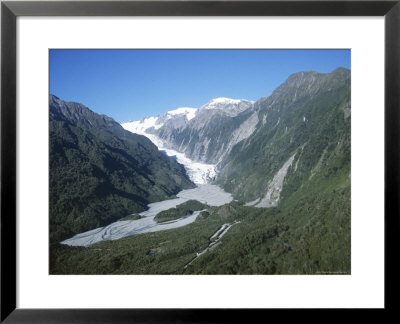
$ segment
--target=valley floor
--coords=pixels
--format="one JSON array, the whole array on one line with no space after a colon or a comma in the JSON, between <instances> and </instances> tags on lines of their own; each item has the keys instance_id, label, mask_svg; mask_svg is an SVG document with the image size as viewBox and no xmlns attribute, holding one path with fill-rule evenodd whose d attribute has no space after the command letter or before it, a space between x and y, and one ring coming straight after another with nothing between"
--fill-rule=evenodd
<instances>
[{"instance_id":1,"label":"valley floor","mask_svg":"<svg viewBox=\"0 0 400 324\"><path fill-rule=\"evenodd\" d=\"M298 197L287 204L285 208L259 208L243 206L233 201L225 205L212 207L198 216L196 220L186 226L162 231L135 235L112 241L105 241L86 247L75 247L57 244L50 248L50 274L57 274L318 274L327 273L350 274L350 191L347 187L328 192L314 192L309 196Z\"/></svg>"},{"instance_id":2,"label":"valley floor","mask_svg":"<svg viewBox=\"0 0 400 324\"><path fill-rule=\"evenodd\" d=\"M178 198L150 204L148 210L141 213L142 218L135 220L119 221L105 227L79 234L59 244L52 245L50 249L50 274L321 274L326 273L351 274L351 197L349 167L331 168L331 169L312 177L276 207L260 208L245 205L233 200L232 196L217 186L208 184L198 184L208 180L210 173L207 167L197 169L196 176L187 171L199 186L194 189L184 190L177 194ZM210 206L205 212L196 212L190 216L159 224L152 219L161 211L168 209L191 199L195 199Z\"/></svg>"},{"instance_id":3,"label":"valley floor","mask_svg":"<svg viewBox=\"0 0 400 324\"><path fill-rule=\"evenodd\" d=\"M216 166L193 161L185 156L184 154L164 147L163 143L159 138L154 135L143 132L138 132L148 137L159 149L169 156L174 156L179 163L183 164L190 179L199 186L193 189L184 190L178 193L176 199L171 199L153 203L148 205L149 209L139 214L143 217L136 220L121 220L102 227L78 234L60 243L71 246L88 246L103 241L110 240L114 240L133 235L153 232L176 228L187 225L194 222L199 213L198 211L189 216L178 219L172 222L164 223L158 223L154 221L154 217L160 212L174 207L186 201L193 199L210 206L219 206L228 203L233 199L231 194L227 193L217 186L207 183L216 176Z\"/></svg>"},{"instance_id":4,"label":"valley floor","mask_svg":"<svg viewBox=\"0 0 400 324\"><path fill-rule=\"evenodd\" d=\"M125 237L138 234L160 231L181 227L189 224L195 221L200 212L195 212L191 215L171 222L163 223L158 223L154 221L154 217L160 212L172 208L189 200L194 199L210 206L220 206L232 201L232 196L224 191L216 185L206 184L208 185L200 185L196 188L181 191L177 195L178 198L166 200L154 203L148 205L149 209L139 214L143 217L136 220L124 220L115 222L107 226L81 233L61 242L63 244L73 246L88 246L102 241L111 240L116 240Z\"/></svg>"}]
</instances>

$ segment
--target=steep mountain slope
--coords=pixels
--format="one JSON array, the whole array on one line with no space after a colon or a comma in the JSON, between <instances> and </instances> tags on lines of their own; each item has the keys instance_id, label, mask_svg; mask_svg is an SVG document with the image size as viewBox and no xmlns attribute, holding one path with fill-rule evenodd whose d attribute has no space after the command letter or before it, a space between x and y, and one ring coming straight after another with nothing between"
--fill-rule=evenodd
<instances>
[{"instance_id":1,"label":"steep mountain slope","mask_svg":"<svg viewBox=\"0 0 400 324\"><path fill-rule=\"evenodd\" d=\"M258 121L257 115L252 112L253 101L224 98L216 98L196 110L188 110L191 108L182 108L169 112L161 116L147 118L139 122L132 122L122 124L124 128L136 133L146 134L145 133L154 135L163 142L163 146L185 154L189 158L195 161L211 164L215 164L221 161L226 154L230 152L231 148L239 141L247 137L254 131L254 127Z\"/></svg>"},{"instance_id":2,"label":"steep mountain slope","mask_svg":"<svg viewBox=\"0 0 400 324\"><path fill-rule=\"evenodd\" d=\"M181 108L158 117L151 117L139 122L125 123L123 127L133 132L141 133L163 143L163 147L175 150L196 161L213 164L219 172L216 181L228 191L233 193L237 199L259 207L276 206L282 197L290 195L289 188L293 192L318 169L326 167L328 161L338 154L349 160L350 152L350 70L339 68L330 73L319 73L314 71L294 73L268 97L262 98L255 102L222 98L214 99L197 110L193 108ZM339 145L340 154L334 150Z\"/></svg>"},{"instance_id":3,"label":"steep mountain slope","mask_svg":"<svg viewBox=\"0 0 400 324\"><path fill-rule=\"evenodd\" d=\"M49 158L50 168L50 240L55 242L77 233L102 226L125 216L129 213L143 211L148 203L169 198L184 188L195 187L188 178L182 165L158 151L157 147L144 136L133 134L125 130L111 118L93 112L81 104L63 101L51 95L49 99L50 109L50 154Z\"/></svg>"},{"instance_id":4,"label":"steep mountain slope","mask_svg":"<svg viewBox=\"0 0 400 324\"><path fill-rule=\"evenodd\" d=\"M350 160L350 71L345 69L337 69L331 73L301 72L290 76L286 82L276 89L270 97L261 99L255 103L255 108L258 112L259 122L254 133L249 137L236 145L220 165L221 170L217 180L226 190L231 192L239 199L261 207L266 207L277 204L281 197L287 197L312 178L318 170L330 170L334 172L346 168L349 172Z\"/></svg>"}]
</instances>

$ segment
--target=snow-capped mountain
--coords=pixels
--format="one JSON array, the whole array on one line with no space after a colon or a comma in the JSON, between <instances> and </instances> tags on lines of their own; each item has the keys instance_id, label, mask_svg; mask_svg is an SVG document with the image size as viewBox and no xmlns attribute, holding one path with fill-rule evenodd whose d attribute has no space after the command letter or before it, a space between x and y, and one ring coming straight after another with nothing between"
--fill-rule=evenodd
<instances>
[{"instance_id":1,"label":"snow-capped mountain","mask_svg":"<svg viewBox=\"0 0 400 324\"><path fill-rule=\"evenodd\" d=\"M170 111L169 111L165 114L171 118L174 116L180 115L184 115L187 119L188 120L190 120L194 118L197 110L197 108L183 107Z\"/></svg>"},{"instance_id":2,"label":"snow-capped mountain","mask_svg":"<svg viewBox=\"0 0 400 324\"><path fill-rule=\"evenodd\" d=\"M139 121L131 121L123 124L126 129L131 131L134 133L143 134L152 129L157 130L161 128L168 120L173 119L181 119L186 122L194 118L198 109L196 108L185 107L181 107L174 110L169 111L163 115L156 116L152 117L147 117Z\"/></svg>"},{"instance_id":3,"label":"snow-capped mountain","mask_svg":"<svg viewBox=\"0 0 400 324\"><path fill-rule=\"evenodd\" d=\"M147 117L139 121L131 121L123 124L125 128L131 130L132 132L141 134L148 133L153 133L163 127L168 122L169 126L175 128L181 128L187 124L199 114L206 114L209 116L218 112L227 116L234 117L251 107L255 102L243 99L234 99L219 97L212 100L199 108L182 107L169 111L162 115L150 117ZM209 111L214 110L214 113Z\"/></svg>"},{"instance_id":4,"label":"snow-capped mountain","mask_svg":"<svg viewBox=\"0 0 400 324\"><path fill-rule=\"evenodd\" d=\"M133 121L120 124L128 131L146 136L161 150L171 156L175 156L179 162L185 166L192 181L199 184L213 181L217 173L217 165L236 143L251 135L258 121L257 114L252 111L253 101L239 99L220 98L212 99L212 100L199 108L182 107L167 112L163 115L145 118L139 121Z\"/></svg>"},{"instance_id":5,"label":"snow-capped mountain","mask_svg":"<svg viewBox=\"0 0 400 324\"><path fill-rule=\"evenodd\" d=\"M232 99L220 97L212 100L199 108L189 108L185 107L176 109L159 116L145 118L140 121L134 121L121 124L125 129L135 133L144 135L151 139L160 149L174 151L182 154L191 161L207 165L208 174L207 179L213 178L215 171L215 167L221 160L231 149L235 144L251 135L254 130L258 120L257 114L253 111L254 102L242 99ZM214 171L209 172L211 165Z\"/></svg>"},{"instance_id":6,"label":"snow-capped mountain","mask_svg":"<svg viewBox=\"0 0 400 324\"><path fill-rule=\"evenodd\" d=\"M245 99L232 99L223 97L219 97L211 100L206 104L201 107L200 110L219 110L225 114L232 117L236 116L242 112L250 108L254 103L254 101L250 101Z\"/></svg>"}]
</instances>

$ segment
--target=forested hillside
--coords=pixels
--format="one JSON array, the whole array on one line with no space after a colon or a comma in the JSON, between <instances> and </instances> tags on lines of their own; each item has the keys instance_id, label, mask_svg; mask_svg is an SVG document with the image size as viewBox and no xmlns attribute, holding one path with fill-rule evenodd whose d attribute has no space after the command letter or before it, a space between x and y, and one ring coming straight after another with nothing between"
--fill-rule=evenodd
<instances>
[{"instance_id":1,"label":"forested hillside","mask_svg":"<svg viewBox=\"0 0 400 324\"><path fill-rule=\"evenodd\" d=\"M158 151L157 147L144 136L133 134L125 130L111 118L96 114L81 104L63 101L51 94L50 98L49 142L50 184L50 242L57 242L74 234L105 225L129 214L145 210L148 203L168 198L185 188L195 187L188 178L182 165Z\"/></svg>"},{"instance_id":2,"label":"forested hillside","mask_svg":"<svg viewBox=\"0 0 400 324\"><path fill-rule=\"evenodd\" d=\"M264 199L264 204L276 205L281 198L288 197L312 178L317 171L322 170L327 177L334 176L336 172L350 172L350 126L351 122L350 85L350 71L345 69L338 69L327 75L315 72L301 72L290 76L286 82L276 89L270 97L261 99L255 104L260 120L254 133L248 138L242 141L235 146L228 157L221 164L217 181L228 191L233 193L240 201L247 202L260 200Z\"/></svg>"}]
</instances>

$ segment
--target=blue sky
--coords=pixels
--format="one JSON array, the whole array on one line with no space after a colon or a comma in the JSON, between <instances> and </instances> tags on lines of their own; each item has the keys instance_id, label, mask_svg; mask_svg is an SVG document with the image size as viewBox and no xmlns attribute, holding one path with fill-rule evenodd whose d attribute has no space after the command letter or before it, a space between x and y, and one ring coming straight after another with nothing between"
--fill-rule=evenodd
<instances>
[{"instance_id":1,"label":"blue sky","mask_svg":"<svg viewBox=\"0 0 400 324\"><path fill-rule=\"evenodd\" d=\"M314 70L320 72L330 72L338 67L350 68L350 50L59 50L50 50L50 93L66 101L75 101L83 104L98 113L107 115L119 122L142 119L143 117L158 115L179 107L198 107L217 97L255 100L268 95L294 72Z\"/></svg>"}]
</instances>

